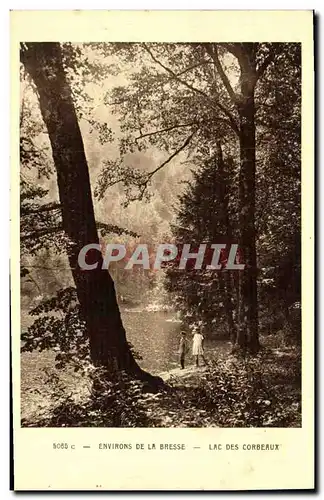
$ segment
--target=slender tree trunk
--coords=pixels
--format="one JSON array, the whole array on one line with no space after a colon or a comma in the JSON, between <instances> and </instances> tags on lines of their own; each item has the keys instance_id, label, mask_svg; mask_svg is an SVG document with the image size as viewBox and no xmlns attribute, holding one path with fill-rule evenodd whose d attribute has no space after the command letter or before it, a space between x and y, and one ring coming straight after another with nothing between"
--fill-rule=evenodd
<instances>
[{"instance_id":1,"label":"slender tree trunk","mask_svg":"<svg viewBox=\"0 0 324 500\"><path fill-rule=\"evenodd\" d=\"M225 281L226 299L227 303L226 304L227 312L228 310L227 316L227 320L229 331L229 338L233 345L236 343L237 333L237 326L234 320L233 312L234 312L233 296L235 291L231 273L231 271L226 270L224 279Z\"/></svg>"},{"instance_id":2,"label":"slender tree trunk","mask_svg":"<svg viewBox=\"0 0 324 500\"><path fill-rule=\"evenodd\" d=\"M63 227L72 244L69 254L69 261L75 283L82 314L85 320L90 341L91 358L95 365L105 367L112 371L125 370L140 378L154 381L153 377L140 369L129 348L118 305L113 281L108 270L102 270L102 257L99 251L88 256L88 263L98 262L97 270L85 271L78 266L78 256L81 249L89 243L99 243L94 214L88 167L81 135L70 90L63 67L61 49L59 43L28 43L22 51L22 60L37 89L41 112L49 134L54 162L57 174L57 180L62 211Z\"/></svg>"},{"instance_id":3,"label":"slender tree trunk","mask_svg":"<svg viewBox=\"0 0 324 500\"><path fill-rule=\"evenodd\" d=\"M231 290L229 286L228 276L226 276L229 271L224 270L224 273L221 272L218 274L219 288L223 296L225 312L226 320L227 324L228 338L234 343L236 339L235 330L235 324L233 318L233 311L231 297Z\"/></svg>"},{"instance_id":4,"label":"slender tree trunk","mask_svg":"<svg viewBox=\"0 0 324 500\"><path fill-rule=\"evenodd\" d=\"M219 140L217 143L217 164L220 181L219 184L219 199L222 216L223 231L229 241L231 241L232 235L232 229L229 216L228 194L228 179L224 167L224 162L222 148ZM236 331L236 327L233 318L233 305L232 301L233 293L233 287L231 281L230 271L225 269L224 273L219 273L219 279L220 287L223 293L225 310L229 337L232 343L235 343L237 334Z\"/></svg>"}]
</instances>

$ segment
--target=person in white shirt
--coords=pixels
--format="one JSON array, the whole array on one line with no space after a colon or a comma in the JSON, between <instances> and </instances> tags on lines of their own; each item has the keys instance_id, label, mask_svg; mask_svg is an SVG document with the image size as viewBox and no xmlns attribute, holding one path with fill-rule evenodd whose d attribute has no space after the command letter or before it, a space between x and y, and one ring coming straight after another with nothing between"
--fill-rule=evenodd
<instances>
[{"instance_id":1,"label":"person in white shirt","mask_svg":"<svg viewBox=\"0 0 324 500\"><path fill-rule=\"evenodd\" d=\"M194 329L193 344L192 349L192 353L195 358L195 363L198 368L199 364L199 356L201 357L205 365L207 364L206 360L204 356L204 352L203 345L204 339L203 334L199 333L197 329Z\"/></svg>"}]
</instances>

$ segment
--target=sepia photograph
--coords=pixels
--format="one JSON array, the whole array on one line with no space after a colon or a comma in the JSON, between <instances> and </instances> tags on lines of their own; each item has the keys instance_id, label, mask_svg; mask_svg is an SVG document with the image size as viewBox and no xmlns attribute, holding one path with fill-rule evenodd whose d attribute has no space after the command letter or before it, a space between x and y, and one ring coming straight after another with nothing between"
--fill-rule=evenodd
<instances>
[{"instance_id":1,"label":"sepia photograph","mask_svg":"<svg viewBox=\"0 0 324 500\"><path fill-rule=\"evenodd\" d=\"M233 42L20 42L20 313L21 317L20 406L21 427L79 427L300 428L302 421L301 363L302 357L301 326L301 43L293 42Z\"/></svg>"}]
</instances>

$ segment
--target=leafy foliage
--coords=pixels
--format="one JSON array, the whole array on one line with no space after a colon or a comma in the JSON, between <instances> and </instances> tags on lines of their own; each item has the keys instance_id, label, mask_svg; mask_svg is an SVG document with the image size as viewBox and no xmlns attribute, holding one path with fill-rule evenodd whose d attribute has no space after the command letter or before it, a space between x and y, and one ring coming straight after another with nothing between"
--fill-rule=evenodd
<instances>
[{"instance_id":1,"label":"leafy foliage","mask_svg":"<svg viewBox=\"0 0 324 500\"><path fill-rule=\"evenodd\" d=\"M56 368L61 369L65 367L67 363L73 364L75 371L79 371L81 360L89 360L89 341L86 330L84 321L80 318L80 311L75 288L71 287L65 289L59 290L55 296L48 300L44 300L30 312L31 315L38 316L36 319L21 336L21 340L23 341L22 352L37 350L41 351L49 349L56 351Z\"/></svg>"},{"instance_id":2,"label":"leafy foliage","mask_svg":"<svg viewBox=\"0 0 324 500\"><path fill-rule=\"evenodd\" d=\"M230 202L235 203L235 195L237 187L234 181L235 175L235 165L232 159L228 157L225 161L214 154L206 160L200 168L192 171L192 180L187 182L185 191L180 195L176 213L177 218L172 227L173 238L179 244L189 243L197 248L202 243L213 244L217 243L226 244L228 249L237 228L236 216L234 209L231 214L228 206ZM220 323L226 319L226 314L232 314L231 310L226 310L229 300L233 307L235 296L233 292L233 278L229 271L224 270L224 258L220 258L223 271L208 270L205 265L212 260L207 256L201 270L190 269L180 270L177 262L171 261L166 268L166 288L172 293L177 308L181 313L185 322L199 322L205 334L215 329L215 322ZM228 273L226 285L224 273ZM211 251L210 245L205 252Z\"/></svg>"},{"instance_id":3,"label":"leafy foliage","mask_svg":"<svg viewBox=\"0 0 324 500\"><path fill-rule=\"evenodd\" d=\"M117 154L112 158L101 155L102 168L94 191L98 202L104 199L107 189L122 184L127 206L130 201L148 201L153 177L163 179L163 169L174 161L191 163L191 179L184 194L179 198L178 226L174 225L174 236L181 242L199 243L225 233L235 237L238 233L238 186L239 182L238 107L234 105L224 86L224 80L214 61L215 53L227 72L231 71L234 98L238 100L240 68L235 53L239 44L78 44L63 43L61 48L78 118L88 125L87 132L95 136L100 147L117 141ZM139 426L229 426L285 426L300 425L300 377L298 363L300 353L296 350L294 360L289 353L288 362L267 352L254 359L216 361L200 376L193 375L186 386L181 380L173 382L173 392L147 396L144 386L131 381L123 374L113 380L93 370L89 362L89 344L74 287L59 289L54 297L40 296L41 302L30 313L37 318L22 335L22 352L53 350L56 354L56 368L65 369L70 365L94 382L89 397L77 402L65 391L56 372L50 375L49 384L53 385L52 397L56 406L44 418L41 425ZM261 332L281 335L286 343L299 341L300 328L300 46L296 44L264 44L253 44L258 78L255 95L257 144L256 213ZM53 253L68 252L70 242L62 231L61 208L42 181L51 179L54 169L44 125L35 106L35 90L29 78L22 75L28 96L21 101L21 232L22 250L39 257L41 248ZM203 319L213 331L225 316L221 278L193 271L184 276L169 268L169 278L173 273L173 282L169 286L176 294L176 304L188 321ZM120 130L116 137L106 118L99 120L95 113L97 104L89 94L87 86L104 83L122 70L125 77L123 84L109 88L103 104L120 120ZM113 233L137 238L138 232L125 229L120 225L99 222L97 226L103 236ZM135 163L136 154L150 154L157 150L165 155L160 162L149 160L149 168L145 171ZM21 278L39 288L28 259L23 258L21 270ZM214 155L217 142L222 144L227 166L221 178ZM116 269L123 285L118 289L125 295L133 285ZM218 203L221 198L226 199L228 221ZM143 281L139 278L134 288L137 295ZM100 62L94 56L94 51L105 56ZM174 176L175 191L178 186L178 177ZM93 391L100 380L101 390ZM146 284L155 282L148 277Z\"/></svg>"},{"instance_id":4,"label":"leafy foliage","mask_svg":"<svg viewBox=\"0 0 324 500\"><path fill-rule=\"evenodd\" d=\"M36 307L31 310L29 314L36 317L35 321L21 335L22 344L21 351L24 352L51 350L55 352L55 368L60 369L73 368L75 372L80 372L85 376L88 372L90 361L90 356L89 339L85 323L81 315L76 289L72 287L59 290L52 298L42 300ZM141 359L140 355L136 351L130 342L129 347L136 359Z\"/></svg>"},{"instance_id":5,"label":"leafy foliage","mask_svg":"<svg viewBox=\"0 0 324 500\"><path fill-rule=\"evenodd\" d=\"M98 369L91 368L89 372L92 381L88 395L83 397L81 401L76 402L72 394L67 393L65 386L55 372L49 372L47 383L51 386L50 396L52 403L51 409L37 419L31 422L27 419L22 420L22 426L32 427L36 426L47 427L147 427L149 422L145 409L145 403L142 398L143 390L143 384L130 378L122 371L117 378L112 378ZM100 390L93 389L100 384Z\"/></svg>"},{"instance_id":6,"label":"leafy foliage","mask_svg":"<svg viewBox=\"0 0 324 500\"><path fill-rule=\"evenodd\" d=\"M300 353L297 348L286 347L281 344L279 348L271 347L267 347L257 357L242 359L235 357L211 359L206 370L193 370L184 377L173 377L169 383L170 390L153 394L146 391L145 385L130 379L122 372L114 379L92 367L87 372L93 382L77 401L73 394L55 373L49 371L46 387L51 388L48 396L53 404L41 413L37 419L24 418L22 426L75 427L257 427L301 427L301 409L300 386L301 381L300 362Z\"/></svg>"},{"instance_id":7,"label":"leafy foliage","mask_svg":"<svg viewBox=\"0 0 324 500\"><path fill-rule=\"evenodd\" d=\"M228 360L224 363L216 363L202 376L198 386L193 392L192 401L199 407L212 412L216 415L218 425L224 427L278 427L295 426L300 406L298 390L295 395L289 394L282 395L282 385L272 385L274 381L274 369L265 364L263 356L246 361ZM292 377L286 378L292 383ZM282 376L282 369L280 375Z\"/></svg>"}]
</instances>

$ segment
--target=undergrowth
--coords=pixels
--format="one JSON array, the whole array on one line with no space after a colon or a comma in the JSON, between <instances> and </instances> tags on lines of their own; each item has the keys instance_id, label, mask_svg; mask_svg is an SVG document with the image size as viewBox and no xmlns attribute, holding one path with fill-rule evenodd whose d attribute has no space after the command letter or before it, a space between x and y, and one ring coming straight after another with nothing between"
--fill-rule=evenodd
<instances>
[{"instance_id":1,"label":"undergrowth","mask_svg":"<svg viewBox=\"0 0 324 500\"><path fill-rule=\"evenodd\" d=\"M57 371L49 372L46 385L47 397L50 390L51 405L36 417L22 419L22 426L40 427L297 427L301 426L301 383L300 350L292 346L279 348L264 348L258 356L244 359L233 356L222 359L211 359L206 369L194 369L185 377L174 377L169 381L167 390L154 394L145 392L145 387L141 382L130 379L124 372L113 378L94 368L88 369L88 389L78 401L59 378Z\"/></svg>"}]
</instances>

